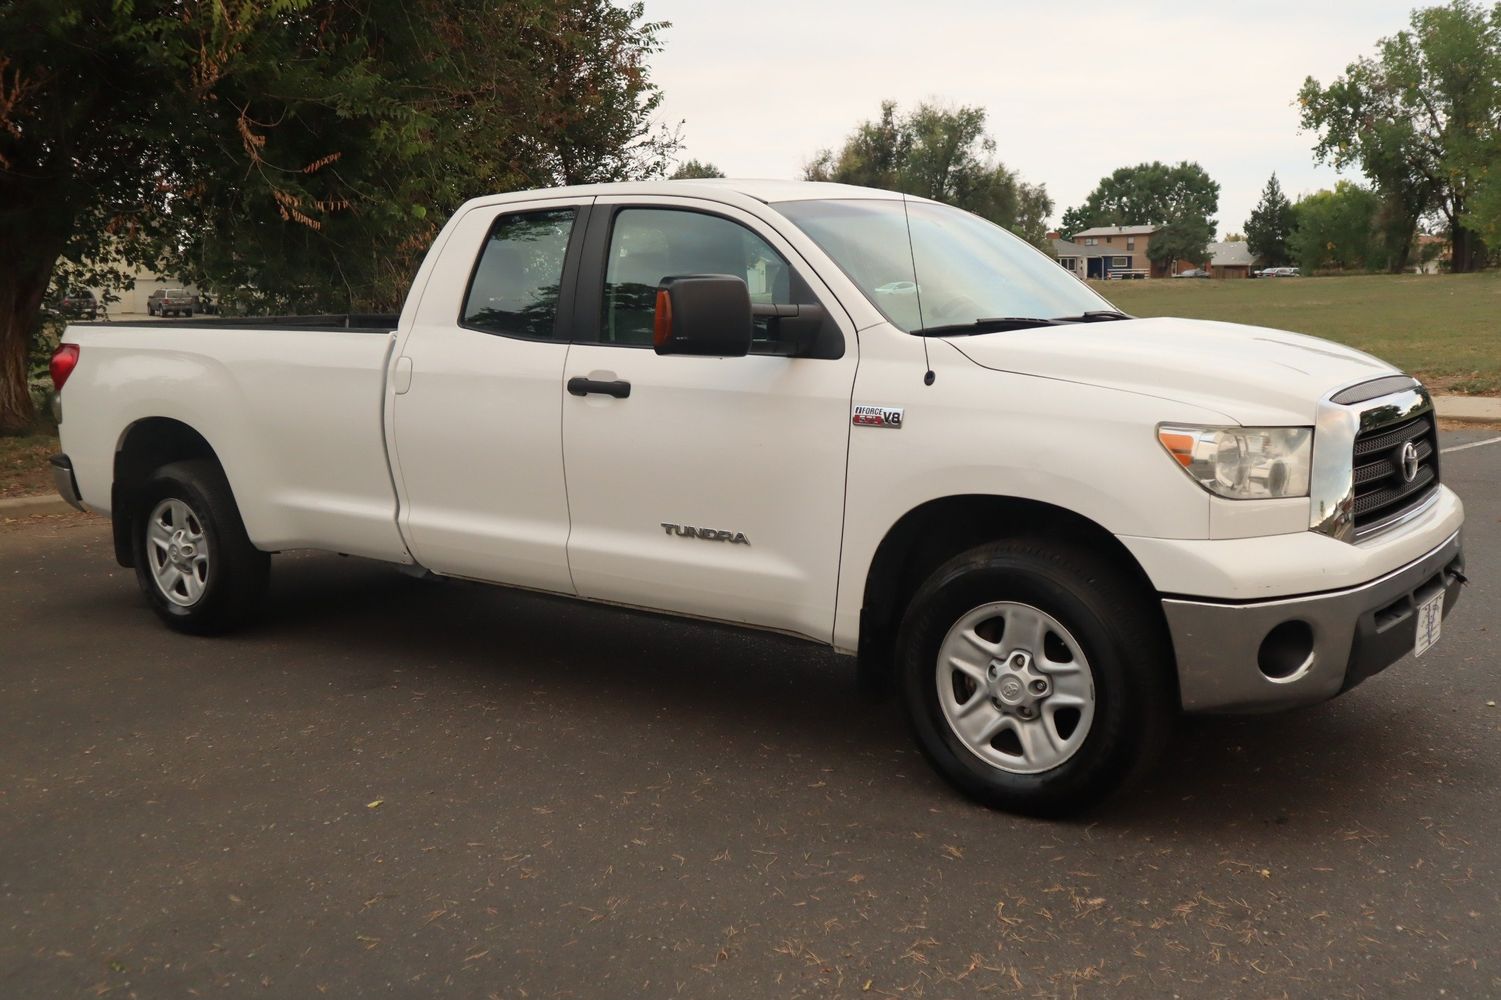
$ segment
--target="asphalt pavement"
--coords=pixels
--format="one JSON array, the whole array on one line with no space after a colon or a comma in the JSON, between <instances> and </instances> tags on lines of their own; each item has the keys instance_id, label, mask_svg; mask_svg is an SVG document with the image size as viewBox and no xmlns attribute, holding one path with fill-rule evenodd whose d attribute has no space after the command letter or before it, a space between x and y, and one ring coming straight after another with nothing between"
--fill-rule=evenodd
<instances>
[{"instance_id":1,"label":"asphalt pavement","mask_svg":"<svg viewBox=\"0 0 1501 1000\"><path fill-rule=\"evenodd\" d=\"M414 581L378 564L307 553L278 558L266 621L234 639L192 639L162 629L111 557L107 525L79 514L0 521L0 997L140 996L771 997L1501 997L1501 691L1496 644L1501 602L1501 443L1446 453L1444 476L1466 501L1469 587L1432 653L1403 661L1340 700L1290 714L1186 720L1163 764L1144 786L1083 821L1024 821L968 804L931 773L909 743L898 706L861 701L848 663L799 643L471 585ZM1448 447L1495 438L1493 430L1445 433Z\"/></svg>"}]
</instances>

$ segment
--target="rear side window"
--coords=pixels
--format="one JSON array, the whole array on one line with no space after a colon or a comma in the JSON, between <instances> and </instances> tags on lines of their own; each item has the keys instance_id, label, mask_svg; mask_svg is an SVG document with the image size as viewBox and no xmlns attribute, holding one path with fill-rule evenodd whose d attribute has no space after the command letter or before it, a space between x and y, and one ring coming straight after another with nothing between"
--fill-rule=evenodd
<instances>
[{"instance_id":1,"label":"rear side window","mask_svg":"<svg viewBox=\"0 0 1501 1000\"><path fill-rule=\"evenodd\" d=\"M502 216L495 222L480 254L463 307L461 325L481 332L534 339L553 339L557 337L556 318L564 262L577 210L571 208Z\"/></svg>"}]
</instances>

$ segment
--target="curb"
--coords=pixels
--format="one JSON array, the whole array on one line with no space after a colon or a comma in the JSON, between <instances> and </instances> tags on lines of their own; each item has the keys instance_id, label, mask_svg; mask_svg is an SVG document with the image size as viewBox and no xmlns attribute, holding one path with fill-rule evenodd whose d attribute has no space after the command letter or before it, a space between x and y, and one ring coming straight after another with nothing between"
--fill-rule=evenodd
<instances>
[{"instance_id":1,"label":"curb","mask_svg":"<svg viewBox=\"0 0 1501 1000\"><path fill-rule=\"evenodd\" d=\"M1455 396L1440 396L1434 398L1435 411L1441 419L1469 423L1501 423L1501 399L1493 397Z\"/></svg>"},{"instance_id":2,"label":"curb","mask_svg":"<svg viewBox=\"0 0 1501 1000\"><path fill-rule=\"evenodd\" d=\"M31 497L8 498L0 499L0 518L75 512L74 508L58 496L35 496Z\"/></svg>"}]
</instances>

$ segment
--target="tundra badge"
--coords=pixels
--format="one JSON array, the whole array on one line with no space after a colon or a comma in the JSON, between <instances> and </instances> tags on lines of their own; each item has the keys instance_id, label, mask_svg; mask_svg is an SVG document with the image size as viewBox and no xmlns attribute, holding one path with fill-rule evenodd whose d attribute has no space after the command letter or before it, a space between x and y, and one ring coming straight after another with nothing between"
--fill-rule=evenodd
<instances>
[{"instance_id":1,"label":"tundra badge","mask_svg":"<svg viewBox=\"0 0 1501 1000\"><path fill-rule=\"evenodd\" d=\"M676 535L680 537L691 537L707 540L728 542L732 544L750 544L747 538L743 533L724 530L689 526L666 522L660 523L667 535Z\"/></svg>"},{"instance_id":2,"label":"tundra badge","mask_svg":"<svg viewBox=\"0 0 1501 1000\"><path fill-rule=\"evenodd\" d=\"M903 422L905 408L864 404L854 404L852 414L852 423L856 426L882 427L900 429Z\"/></svg>"}]
</instances>

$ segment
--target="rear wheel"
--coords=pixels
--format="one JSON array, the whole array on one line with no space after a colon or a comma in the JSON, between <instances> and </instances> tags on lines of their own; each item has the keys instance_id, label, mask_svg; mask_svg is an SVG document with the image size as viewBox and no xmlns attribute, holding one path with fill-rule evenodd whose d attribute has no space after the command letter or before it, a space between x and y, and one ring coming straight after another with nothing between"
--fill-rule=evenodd
<instances>
[{"instance_id":1,"label":"rear wheel","mask_svg":"<svg viewBox=\"0 0 1501 1000\"><path fill-rule=\"evenodd\" d=\"M197 460L167 464L156 472L140 494L134 528L135 567L139 586L154 611L172 629L195 634L214 634L230 630L248 620L258 610L269 580L269 556L250 543L223 471L213 461Z\"/></svg>"},{"instance_id":2,"label":"rear wheel","mask_svg":"<svg viewBox=\"0 0 1501 1000\"><path fill-rule=\"evenodd\" d=\"M978 801L1004 810L1037 815L1060 815L1088 809L1138 775L1155 759L1171 730L1176 711L1171 658L1156 607L1135 581L1089 551L1039 539L1014 539L978 547L944 564L918 589L903 620L898 642L902 689L916 741L942 776Z\"/></svg>"}]
</instances>

